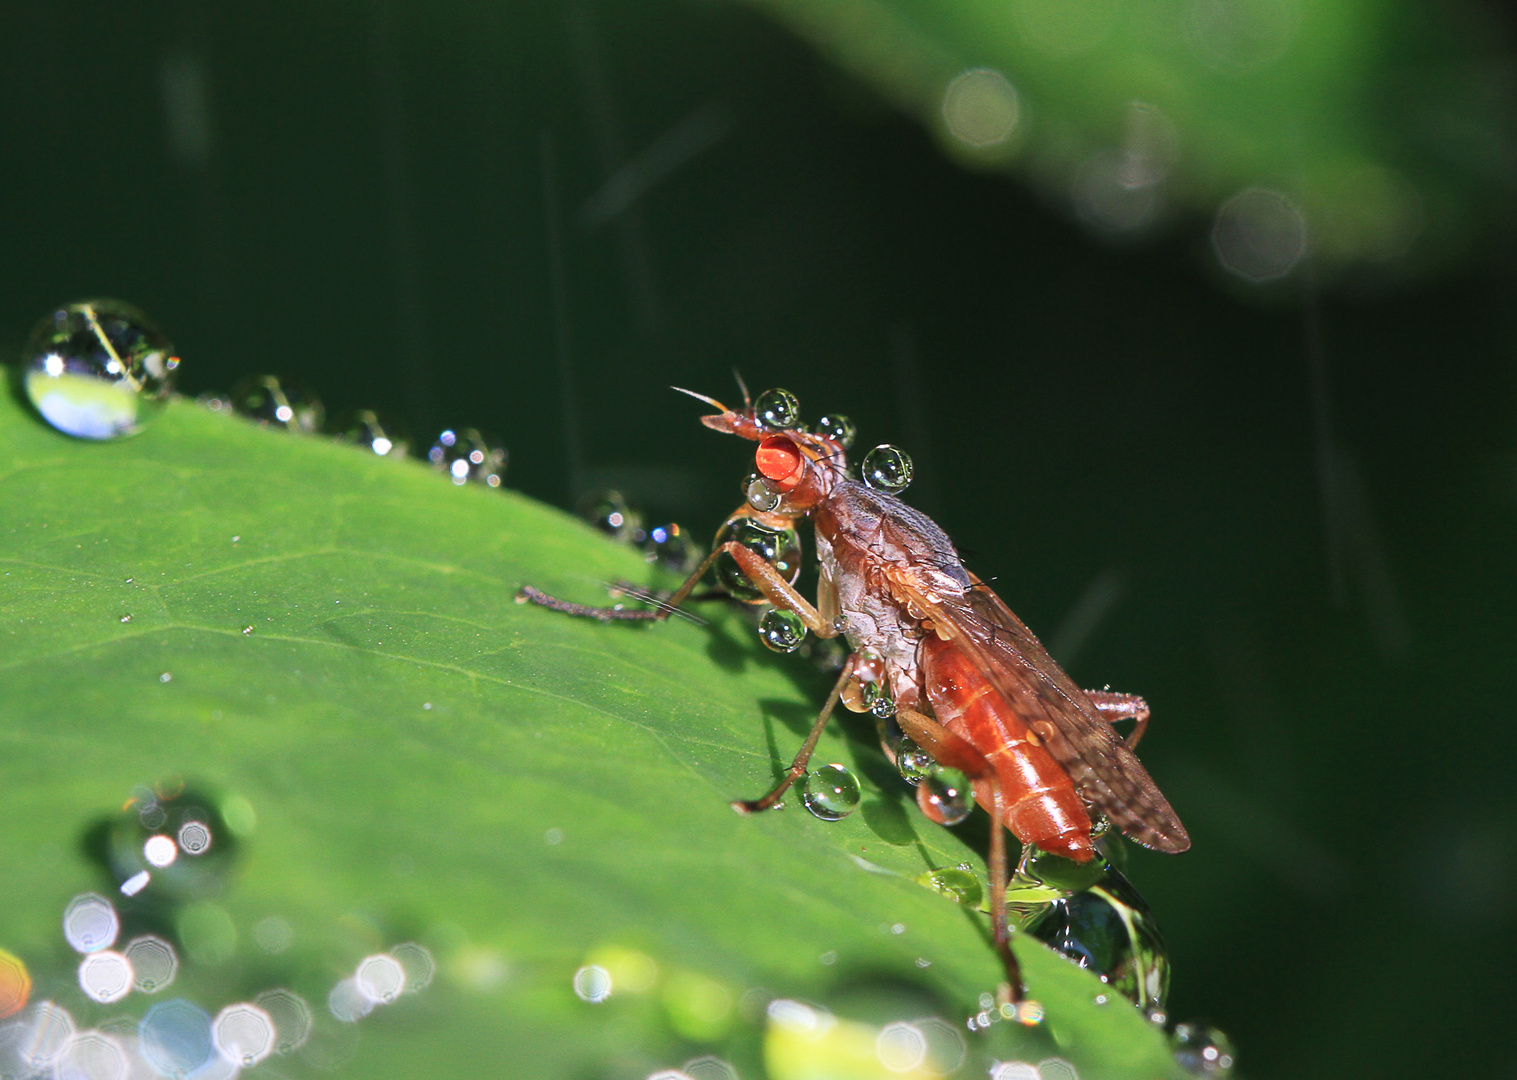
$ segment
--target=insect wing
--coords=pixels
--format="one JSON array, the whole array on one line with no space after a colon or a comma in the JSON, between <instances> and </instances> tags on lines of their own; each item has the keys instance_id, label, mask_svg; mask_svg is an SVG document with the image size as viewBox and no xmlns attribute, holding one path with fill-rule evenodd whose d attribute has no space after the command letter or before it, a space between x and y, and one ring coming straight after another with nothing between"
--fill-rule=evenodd
<instances>
[{"instance_id":1,"label":"insect wing","mask_svg":"<svg viewBox=\"0 0 1517 1080\"><path fill-rule=\"evenodd\" d=\"M1191 844L1183 825L1137 758L1021 620L993 591L971 575L974 585L957 597L932 598L908 585L898 585L938 628L970 655L999 692L1069 774L1082 797L1105 814L1125 834L1142 845L1172 853L1186 850Z\"/></svg>"}]
</instances>

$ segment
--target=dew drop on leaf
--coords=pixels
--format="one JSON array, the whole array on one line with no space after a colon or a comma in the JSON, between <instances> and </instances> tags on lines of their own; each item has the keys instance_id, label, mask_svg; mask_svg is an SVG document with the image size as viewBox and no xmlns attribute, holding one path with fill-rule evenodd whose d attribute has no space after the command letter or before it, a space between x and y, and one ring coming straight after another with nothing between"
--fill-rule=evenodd
<instances>
[{"instance_id":1,"label":"dew drop on leaf","mask_svg":"<svg viewBox=\"0 0 1517 1080\"><path fill-rule=\"evenodd\" d=\"M78 438L102 440L134 434L162 408L180 362L171 343L143 312L120 301L101 299L62 305L35 326L23 352L22 377L27 396L39 414L55 429Z\"/></svg>"},{"instance_id":2,"label":"dew drop on leaf","mask_svg":"<svg viewBox=\"0 0 1517 1080\"><path fill-rule=\"evenodd\" d=\"M860 788L857 780L847 768L840 764L829 764L807 774L801 782L803 804L812 815L824 821L835 821L844 818L856 809L860 800Z\"/></svg>"},{"instance_id":3,"label":"dew drop on leaf","mask_svg":"<svg viewBox=\"0 0 1517 1080\"><path fill-rule=\"evenodd\" d=\"M271 375L256 375L242 379L232 389L230 399L234 411L266 427L306 434L315 434L321 429L325 416L324 406L314 393L300 382Z\"/></svg>"},{"instance_id":4,"label":"dew drop on leaf","mask_svg":"<svg viewBox=\"0 0 1517 1080\"><path fill-rule=\"evenodd\" d=\"M349 442L382 457L402 459L409 453L412 443L410 434L400 422L393 417L367 409L348 411L330 426L330 431L338 441Z\"/></svg>"},{"instance_id":5,"label":"dew drop on leaf","mask_svg":"<svg viewBox=\"0 0 1517 1080\"><path fill-rule=\"evenodd\" d=\"M445 429L429 449L427 456L434 468L446 474L456 486L472 482L495 488L502 487L508 456L507 450L495 440L487 438L475 428Z\"/></svg>"}]
</instances>

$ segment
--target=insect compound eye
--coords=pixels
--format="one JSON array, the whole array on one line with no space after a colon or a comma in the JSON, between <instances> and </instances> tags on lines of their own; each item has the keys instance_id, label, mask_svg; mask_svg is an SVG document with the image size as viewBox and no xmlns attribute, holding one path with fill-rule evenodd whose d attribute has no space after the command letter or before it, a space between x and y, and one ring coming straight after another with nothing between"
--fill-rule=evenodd
<instances>
[{"instance_id":1,"label":"insect compound eye","mask_svg":"<svg viewBox=\"0 0 1517 1080\"><path fill-rule=\"evenodd\" d=\"M832 413L823 416L817 423L817 434L829 439L836 443L845 450L850 448L856 436L856 427L848 417L841 414Z\"/></svg>"},{"instance_id":2,"label":"insect compound eye","mask_svg":"<svg viewBox=\"0 0 1517 1080\"><path fill-rule=\"evenodd\" d=\"M862 478L864 483L872 489L892 494L898 494L910 485L913 475L913 467L911 459L905 452L889 444L878 445L866 455L862 464Z\"/></svg>"},{"instance_id":3,"label":"insect compound eye","mask_svg":"<svg viewBox=\"0 0 1517 1080\"><path fill-rule=\"evenodd\" d=\"M730 541L735 541L769 562L791 584L798 578L801 569L802 549L798 532L794 529L770 529L743 515L735 515L724 524L715 537L714 546L719 547ZM734 599L751 604L766 602L761 592L746 576L731 555L723 552L716 559L714 569L718 582Z\"/></svg>"},{"instance_id":4,"label":"insect compound eye","mask_svg":"<svg viewBox=\"0 0 1517 1080\"><path fill-rule=\"evenodd\" d=\"M794 395L784 389L771 389L760 394L754 404L754 417L759 426L767 430L780 431L797 428L799 422L800 410L798 401Z\"/></svg>"},{"instance_id":5,"label":"insect compound eye","mask_svg":"<svg viewBox=\"0 0 1517 1080\"><path fill-rule=\"evenodd\" d=\"M765 439L759 446L755 454L755 463L759 473L769 480L778 492L787 493L796 489L805 477L807 462L798 445L787 436L779 435Z\"/></svg>"}]
</instances>

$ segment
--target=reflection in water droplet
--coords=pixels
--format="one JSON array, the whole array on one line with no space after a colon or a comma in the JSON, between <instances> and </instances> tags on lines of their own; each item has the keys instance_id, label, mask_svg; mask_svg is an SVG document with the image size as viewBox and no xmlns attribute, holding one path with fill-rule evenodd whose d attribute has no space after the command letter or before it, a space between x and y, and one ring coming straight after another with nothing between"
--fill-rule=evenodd
<instances>
[{"instance_id":1,"label":"reflection in water droplet","mask_svg":"<svg viewBox=\"0 0 1517 1080\"><path fill-rule=\"evenodd\" d=\"M436 971L436 964L430 951L422 945L412 942L395 945L390 951L390 955L398 961L404 970L404 992L415 993L425 989L430 985Z\"/></svg>"},{"instance_id":2,"label":"reflection in water droplet","mask_svg":"<svg viewBox=\"0 0 1517 1080\"><path fill-rule=\"evenodd\" d=\"M0 949L0 1021L13 1016L26 1006L29 999L31 988L30 974L21 959L4 949Z\"/></svg>"},{"instance_id":3,"label":"reflection in water droplet","mask_svg":"<svg viewBox=\"0 0 1517 1080\"><path fill-rule=\"evenodd\" d=\"M836 821L845 817L856 809L860 800L860 788L857 780L847 768L840 764L828 764L805 775L801 783L803 804L812 815L824 821Z\"/></svg>"},{"instance_id":4,"label":"reflection in water droplet","mask_svg":"<svg viewBox=\"0 0 1517 1080\"><path fill-rule=\"evenodd\" d=\"M41 416L57 430L79 438L107 439L136 433L162 406L180 362L168 340L140 310L117 300L93 300L61 306L35 326L23 352L23 380L28 397Z\"/></svg>"},{"instance_id":5,"label":"reflection in water droplet","mask_svg":"<svg viewBox=\"0 0 1517 1080\"><path fill-rule=\"evenodd\" d=\"M63 929L65 938L71 947L83 954L107 948L115 942L120 928L119 918L111 902L98 894L88 893L74 897L65 909L63 920Z\"/></svg>"},{"instance_id":6,"label":"reflection in water droplet","mask_svg":"<svg viewBox=\"0 0 1517 1080\"><path fill-rule=\"evenodd\" d=\"M329 426L330 431L338 441L351 442L379 456L403 460L409 452L412 440L409 433L401 423L393 418L367 409L357 409L346 413Z\"/></svg>"},{"instance_id":7,"label":"reflection in water droplet","mask_svg":"<svg viewBox=\"0 0 1517 1080\"><path fill-rule=\"evenodd\" d=\"M392 1003L406 988L406 972L400 962L393 956L386 954L376 954L365 958L359 963L354 977L359 991L369 1000L376 1003Z\"/></svg>"},{"instance_id":8,"label":"reflection in water droplet","mask_svg":"<svg viewBox=\"0 0 1517 1080\"><path fill-rule=\"evenodd\" d=\"M903 450L888 444L878 445L866 455L861 466L861 477L864 483L872 489L897 495L908 487L913 477L913 464L911 459Z\"/></svg>"},{"instance_id":9,"label":"reflection in water droplet","mask_svg":"<svg viewBox=\"0 0 1517 1080\"><path fill-rule=\"evenodd\" d=\"M456 486L472 482L495 488L502 487L508 456L507 450L495 440L488 438L475 428L445 429L428 451L427 457L435 469L448 475Z\"/></svg>"},{"instance_id":10,"label":"reflection in water droplet","mask_svg":"<svg viewBox=\"0 0 1517 1080\"><path fill-rule=\"evenodd\" d=\"M213 1042L218 1053L225 1059L243 1068L250 1068L270 1055L276 1046L276 1029L272 1016L262 1008L254 1004L240 1003L225 1007L217 1016L212 1026Z\"/></svg>"},{"instance_id":11,"label":"reflection in water droplet","mask_svg":"<svg viewBox=\"0 0 1517 1080\"><path fill-rule=\"evenodd\" d=\"M840 699L846 708L857 713L869 712L884 692L884 665L880 657L868 652L860 651L853 656L854 669L842 690Z\"/></svg>"},{"instance_id":12,"label":"reflection in water droplet","mask_svg":"<svg viewBox=\"0 0 1517 1080\"><path fill-rule=\"evenodd\" d=\"M930 754L908 738L903 738L896 750L896 764L902 777L914 786L930 776L938 769L937 764Z\"/></svg>"},{"instance_id":13,"label":"reflection in water droplet","mask_svg":"<svg viewBox=\"0 0 1517 1080\"><path fill-rule=\"evenodd\" d=\"M253 1002L269 1016L276 1033L275 1052L283 1056L304 1045L310 1037L314 1024L314 1018L311 1008L298 994L282 988L261 992Z\"/></svg>"},{"instance_id":14,"label":"reflection in water droplet","mask_svg":"<svg viewBox=\"0 0 1517 1080\"><path fill-rule=\"evenodd\" d=\"M119 1040L103 1032L90 1030L78 1034L71 1038L56 1062L54 1076L59 1080L128 1080L132 1064L131 1056Z\"/></svg>"},{"instance_id":15,"label":"reflection in water droplet","mask_svg":"<svg viewBox=\"0 0 1517 1080\"><path fill-rule=\"evenodd\" d=\"M325 415L324 406L310 388L299 382L271 375L245 377L233 387L230 397L234 411L264 426L304 434L314 434L320 431Z\"/></svg>"},{"instance_id":16,"label":"reflection in water droplet","mask_svg":"<svg viewBox=\"0 0 1517 1080\"><path fill-rule=\"evenodd\" d=\"M1229 1037L1217 1028L1202 1023L1182 1023L1176 1025L1172 1038L1172 1044L1177 1062L1188 1072L1201 1077L1225 1077L1231 1074L1235 1061L1236 1053Z\"/></svg>"},{"instance_id":17,"label":"reflection in water droplet","mask_svg":"<svg viewBox=\"0 0 1517 1080\"><path fill-rule=\"evenodd\" d=\"M767 528L745 515L736 515L727 520L716 535L713 546L719 547L730 541L740 544L769 562L792 585L801 572L802 550L798 532L792 528L778 530ZM714 568L718 582L734 599L753 604L766 602L764 596L742 571L731 555L722 552L715 561Z\"/></svg>"},{"instance_id":18,"label":"reflection in water droplet","mask_svg":"<svg viewBox=\"0 0 1517 1080\"><path fill-rule=\"evenodd\" d=\"M134 987L142 993L156 993L169 985L174 981L178 968L178 958L172 946L161 938L149 934L132 939L124 949L124 954L130 963L134 974Z\"/></svg>"},{"instance_id":19,"label":"reflection in water droplet","mask_svg":"<svg viewBox=\"0 0 1517 1080\"><path fill-rule=\"evenodd\" d=\"M345 1023L352 1023L368 1015L376 1006L376 1001L361 990L355 978L347 978L338 982L329 993L327 1003L330 1013L338 1020Z\"/></svg>"},{"instance_id":20,"label":"reflection in water droplet","mask_svg":"<svg viewBox=\"0 0 1517 1080\"><path fill-rule=\"evenodd\" d=\"M587 965L577 970L573 978L573 987L576 994L581 1000L593 1003L600 1003L608 999L612 991L611 975L603 968L595 965Z\"/></svg>"},{"instance_id":21,"label":"reflection in water droplet","mask_svg":"<svg viewBox=\"0 0 1517 1080\"><path fill-rule=\"evenodd\" d=\"M778 431L795 428L799 422L800 410L797 398L788 391L781 389L772 389L762 392L755 401L753 407L755 419L759 425L767 430Z\"/></svg>"},{"instance_id":22,"label":"reflection in water droplet","mask_svg":"<svg viewBox=\"0 0 1517 1080\"><path fill-rule=\"evenodd\" d=\"M155 1004L143 1017L138 1027L140 1053L157 1072L168 1077L184 1077L209 1061L214 1053L210 1016L202 1009L182 998Z\"/></svg>"},{"instance_id":23,"label":"reflection in water droplet","mask_svg":"<svg viewBox=\"0 0 1517 1080\"><path fill-rule=\"evenodd\" d=\"M961 771L945 768L941 768L921 780L917 788L917 799L919 807L928 818L938 824L952 826L964 821L972 811L974 803L971 785L967 777Z\"/></svg>"},{"instance_id":24,"label":"reflection in water droplet","mask_svg":"<svg viewBox=\"0 0 1517 1080\"><path fill-rule=\"evenodd\" d=\"M783 653L793 652L801 646L805 639L807 631L805 624L797 613L777 608L772 608L764 613L759 625L759 634L761 642L772 651Z\"/></svg>"},{"instance_id":25,"label":"reflection in water droplet","mask_svg":"<svg viewBox=\"0 0 1517 1080\"><path fill-rule=\"evenodd\" d=\"M822 416L817 424L817 434L832 440L845 450L851 446L856 436L855 424L846 416L834 413Z\"/></svg>"},{"instance_id":26,"label":"reflection in water droplet","mask_svg":"<svg viewBox=\"0 0 1517 1080\"><path fill-rule=\"evenodd\" d=\"M111 1003L122 999L132 990L134 981L133 968L126 956L113 950L102 950L85 956L79 965L77 975L80 988L92 999L101 1003Z\"/></svg>"}]
</instances>

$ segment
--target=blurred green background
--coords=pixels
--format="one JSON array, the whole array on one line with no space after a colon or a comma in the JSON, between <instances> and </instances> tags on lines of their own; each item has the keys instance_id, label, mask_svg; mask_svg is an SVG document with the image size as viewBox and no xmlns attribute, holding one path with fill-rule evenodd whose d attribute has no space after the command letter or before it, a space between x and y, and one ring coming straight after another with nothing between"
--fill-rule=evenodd
<instances>
[{"instance_id":1,"label":"blurred green background","mask_svg":"<svg viewBox=\"0 0 1517 1080\"><path fill-rule=\"evenodd\" d=\"M0 341L11 355L51 304L101 294L136 302L161 321L186 357L180 387L193 395L266 370L309 381L333 411L367 405L399 415L424 443L445 425L482 426L510 446L509 486L561 506L606 485L704 536L737 501L743 454L702 429L669 384L732 396L731 371L796 392L808 414L848 412L866 444L895 441L916 457L912 501L937 519L1081 682L1144 693L1156 710L1143 758L1189 826L1196 847L1180 859L1140 854L1131 875L1166 927L1174 965L1173 1016L1209 1018L1236 1038L1249 1077L1504 1075L1517 1067L1501 1018L1511 1009L1514 737L1500 705L1511 679L1517 472L1512 371L1513 23L1496 8L1266 0L760 3L229 5L159 3L10 9L3 49Z\"/></svg>"}]
</instances>

